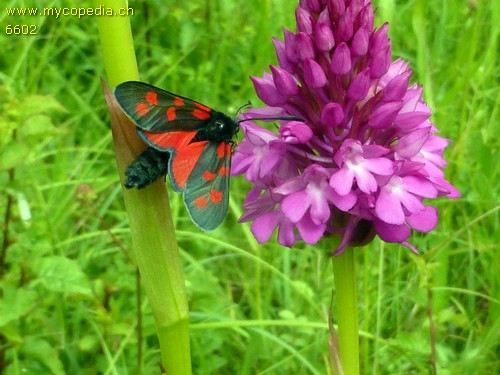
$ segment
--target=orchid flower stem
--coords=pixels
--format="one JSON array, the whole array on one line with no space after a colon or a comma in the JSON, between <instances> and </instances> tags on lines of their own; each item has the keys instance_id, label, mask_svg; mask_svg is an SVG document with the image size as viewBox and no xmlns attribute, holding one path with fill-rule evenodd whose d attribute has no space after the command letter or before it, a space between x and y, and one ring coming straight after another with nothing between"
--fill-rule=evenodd
<instances>
[{"instance_id":1,"label":"orchid flower stem","mask_svg":"<svg viewBox=\"0 0 500 375\"><path fill-rule=\"evenodd\" d=\"M140 271L142 283L154 316L162 359L161 368L170 375L191 375L190 343L189 338L189 315L185 285L180 257L167 193L164 182L160 179L143 189L122 189L129 220L131 237L134 245L133 257ZM124 81L138 80L139 77L129 19L125 16L103 16L97 17L103 58L110 86L113 87ZM134 127L120 109L106 85L103 84L111 120L116 159L123 186L124 171L145 146L136 135ZM127 9L127 0L99 0L98 6L102 5L107 9L112 8L116 14L119 9Z\"/></svg>"},{"instance_id":2,"label":"orchid flower stem","mask_svg":"<svg viewBox=\"0 0 500 375\"><path fill-rule=\"evenodd\" d=\"M335 288L335 293L334 302L336 313L338 328L337 332L338 336L338 343L340 360L344 375L359 375L359 339L357 313L357 299L355 273L354 253L353 248L349 247L341 254L332 258Z\"/></svg>"}]
</instances>

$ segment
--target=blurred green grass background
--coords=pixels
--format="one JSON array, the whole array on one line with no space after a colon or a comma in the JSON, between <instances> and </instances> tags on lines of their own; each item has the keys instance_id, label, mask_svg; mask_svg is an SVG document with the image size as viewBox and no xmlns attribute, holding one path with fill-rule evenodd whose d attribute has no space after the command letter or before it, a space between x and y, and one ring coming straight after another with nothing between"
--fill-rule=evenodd
<instances>
[{"instance_id":1,"label":"blurred green grass background","mask_svg":"<svg viewBox=\"0 0 500 375\"><path fill-rule=\"evenodd\" d=\"M0 252L0 374L159 374L159 355L152 316L146 299L138 298L136 271L129 256L131 243L113 153L107 113L99 79L104 73L95 18L7 16L5 7L35 7L96 6L55 0L39 1L6 0L0 9ZM433 120L443 136L453 140L446 152L446 177L463 193L457 201L439 200L440 224L432 233L412 237L422 254L417 257L401 246L377 241L357 251L362 374L432 374L429 310L433 314L437 355L435 362L439 374L492 374L500 372L498 349L500 326L498 227L499 191L499 64L500 2L483 0L395 1L375 1L377 26L388 20L394 56L408 59L414 72L413 79L424 86L424 97L433 110ZM187 283L191 315L193 368L195 374L329 374L328 331L326 320L333 285L329 255L332 246L325 240L315 247L300 245L293 249L281 248L274 242L257 246L246 224L236 224L249 185L240 177L232 179L230 213L222 226L214 232L202 233L191 223L179 195L170 194ZM131 18L141 79L231 114L248 101L259 104L248 76L260 74L276 61L271 36L282 38L282 26L294 30L294 0L171 1L129 1L135 13ZM6 25L37 25L37 36L5 35Z\"/></svg>"}]
</instances>

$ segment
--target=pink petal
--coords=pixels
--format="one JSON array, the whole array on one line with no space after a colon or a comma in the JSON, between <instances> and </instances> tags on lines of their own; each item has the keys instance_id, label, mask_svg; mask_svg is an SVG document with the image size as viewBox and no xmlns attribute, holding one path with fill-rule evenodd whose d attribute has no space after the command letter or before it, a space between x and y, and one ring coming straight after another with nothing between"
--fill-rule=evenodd
<instances>
[{"instance_id":1,"label":"pink petal","mask_svg":"<svg viewBox=\"0 0 500 375\"><path fill-rule=\"evenodd\" d=\"M313 34L312 33L313 22L311 14L305 9L301 8L302 7L297 7L295 13L296 17L297 29L298 31L303 32L309 35Z\"/></svg>"},{"instance_id":2,"label":"pink petal","mask_svg":"<svg viewBox=\"0 0 500 375\"><path fill-rule=\"evenodd\" d=\"M347 194L342 196L336 193L334 189L332 189L328 195L329 200L339 209L345 212L349 210L356 204L358 196L352 191L351 191Z\"/></svg>"},{"instance_id":3,"label":"pink petal","mask_svg":"<svg viewBox=\"0 0 500 375\"><path fill-rule=\"evenodd\" d=\"M325 22L318 22L315 27L314 32L315 43L319 51L324 52L328 52L334 47L335 43L335 39L331 28L329 24Z\"/></svg>"},{"instance_id":4,"label":"pink petal","mask_svg":"<svg viewBox=\"0 0 500 375\"><path fill-rule=\"evenodd\" d=\"M402 131L411 131L420 124L424 122L430 117L430 113L422 112L408 112L404 113L401 111L396 118L394 122L397 127Z\"/></svg>"},{"instance_id":5,"label":"pink petal","mask_svg":"<svg viewBox=\"0 0 500 375\"><path fill-rule=\"evenodd\" d=\"M387 85L383 90L384 97L384 101L397 101L401 100L408 89L408 83L412 72L409 70L395 77L389 81Z\"/></svg>"},{"instance_id":6,"label":"pink petal","mask_svg":"<svg viewBox=\"0 0 500 375\"><path fill-rule=\"evenodd\" d=\"M306 191L301 191L289 195L284 198L281 204L281 209L287 218L291 221L295 223L301 220L307 210L310 206L310 198Z\"/></svg>"},{"instance_id":7,"label":"pink petal","mask_svg":"<svg viewBox=\"0 0 500 375\"><path fill-rule=\"evenodd\" d=\"M405 220L405 216L399 199L392 192L388 192L387 189L382 189L377 199L375 206L375 211L379 219L389 224L399 225L403 224Z\"/></svg>"},{"instance_id":8,"label":"pink petal","mask_svg":"<svg viewBox=\"0 0 500 375\"><path fill-rule=\"evenodd\" d=\"M332 57L330 66L333 73L337 75L343 75L349 73L351 69L351 61L350 52L348 47L346 43L342 42L341 44L337 46L334 52Z\"/></svg>"},{"instance_id":9,"label":"pink petal","mask_svg":"<svg viewBox=\"0 0 500 375\"><path fill-rule=\"evenodd\" d=\"M330 209L326 199L315 199L317 200L312 200L310 212L310 215L313 222L318 225L323 224L327 222L330 216Z\"/></svg>"},{"instance_id":10,"label":"pink petal","mask_svg":"<svg viewBox=\"0 0 500 375\"><path fill-rule=\"evenodd\" d=\"M326 224L318 225L314 224L310 218L306 215L305 217L296 224L298 230L301 237L306 243L311 244L316 244L320 240L323 235L326 228Z\"/></svg>"},{"instance_id":11,"label":"pink petal","mask_svg":"<svg viewBox=\"0 0 500 375\"><path fill-rule=\"evenodd\" d=\"M278 106L283 105L285 101L283 97L279 93L276 87L272 81L263 78L253 77L250 77L254 84L255 90L259 98L265 103L270 106Z\"/></svg>"},{"instance_id":12,"label":"pink petal","mask_svg":"<svg viewBox=\"0 0 500 375\"><path fill-rule=\"evenodd\" d=\"M253 233L256 239L260 243L267 242L278 224L279 220L280 213L278 211L274 211L263 215L255 219L251 226L252 233Z\"/></svg>"},{"instance_id":13,"label":"pink petal","mask_svg":"<svg viewBox=\"0 0 500 375\"><path fill-rule=\"evenodd\" d=\"M370 117L369 121L369 125L374 128L379 129L387 128L393 123L402 107L403 103L402 100L398 102L391 102L383 104L373 110Z\"/></svg>"},{"instance_id":14,"label":"pink petal","mask_svg":"<svg viewBox=\"0 0 500 375\"><path fill-rule=\"evenodd\" d=\"M407 223L416 230L422 232L429 232L434 229L437 225L438 221L438 212L436 208L432 207L426 206L424 210L415 213L407 217Z\"/></svg>"},{"instance_id":15,"label":"pink petal","mask_svg":"<svg viewBox=\"0 0 500 375\"><path fill-rule=\"evenodd\" d=\"M277 38L273 38L273 43L275 47L277 57L279 65L288 72L293 74L295 70L295 64L292 63L288 58L286 50L285 43Z\"/></svg>"},{"instance_id":16,"label":"pink petal","mask_svg":"<svg viewBox=\"0 0 500 375\"><path fill-rule=\"evenodd\" d=\"M370 77L370 73L368 68L359 73L352 81L347 92L348 98L355 100L361 100L365 98L367 94L371 84Z\"/></svg>"},{"instance_id":17,"label":"pink petal","mask_svg":"<svg viewBox=\"0 0 500 375\"><path fill-rule=\"evenodd\" d=\"M296 240L294 230L293 224L287 220L283 220L280 225L279 231L278 234L278 241L281 245L289 247L293 246Z\"/></svg>"},{"instance_id":18,"label":"pink petal","mask_svg":"<svg viewBox=\"0 0 500 375\"><path fill-rule=\"evenodd\" d=\"M384 241L389 242L397 242L401 243L409 238L411 234L411 230L405 225L395 225L389 224L379 220L374 220L374 228L379 237Z\"/></svg>"},{"instance_id":19,"label":"pink petal","mask_svg":"<svg viewBox=\"0 0 500 375\"><path fill-rule=\"evenodd\" d=\"M410 212L413 213L420 211L424 209L424 205L423 205L421 200L422 198L418 199L417 196L414 195L410 193L404 193L399 196L401 204Z\"/></svg>"},{"instance_id":20,"label":"pink petal","mask_svg":"<svg viewBox=\"0 0 500 375\"><path fill-rule=\"evenodd\" d=\"M330 179L329 184L336 192L342 196L344 196L350 192L352 188L354 175L352 171L345 166L338 171L333 173Z\"/></svg>"},{"instance_id":21,"label":"pink petal","mask_svg":"<svg viewBox=\"0 0 500 375\"><path fill-rule=\"evenodd\" d=\"M360 28L354 35L352 41L351 48L351 52L352 52L354 56L362 56L366 54L368 50L369 42L369 35L368 31L364 28Z\"/></svg>"},{"instance_id":22,"label":"pink petal","mask_svg":"<svg viewBox=\"0 0 500 375\"><path fill-rule=\"evenodd\" d=\"M404 177L402 186L404 189L406 191L422 197L431 198L436 198L438 194L436 189L433 184L429 181L418 177L411 176Z\"/></svg>"},{"instance_id":23,"label":"pink petal","mask_svg":"<svg viewBox=\"0 0 500 375\"><path fill-rule=\"evenodd\" d=\"M363 167L364 167L371 172L376 174L385 176L392 175L394 172L393 161L389 159L385 158L372 158L364 160Z\"/></svg>"},{"instance_id":24,"label":"pink petal","mask_svg":"<svg viewBox=\"0 0 500 375\"><path fill-rule=\"evenodd\" d=\"M302 32L298 32L295 37L296 52L300 60L303 61L306 59L315 59L315 52L313 42L311 38L306 34Z\"/></svg>"},{"instance_id":25,"label":"pink petal","mask_svg":"<svg viewBox=\"0 0 500 375\"><path fill-rule=\"evenodd\" d=\"M293 96L299 93L299 89L295 80L291 74L284 69L270 65L270 70L271 68L274 83L279 93L285 97Z\"/></svg>"},{"instance_id":26,"label":"pink petal","mask_svg":"<svg viewBox=\"0 0 500 375\"><path fill-rule=\"evenodd\" d=\"M356 181L358 186L361 191L368 194L376 191L378 187L377 181L376 181L374 177L370 172L365 169L361 168L359 168L355 171Z\"/></svg>"},{"instance_id":27,"label":"pink petal","mask_svg":"<svg viewBox=\"0 0 500 375\"><path fill-rule=\"evenodd\" d=\"M344 119L344 114L342 106L340 104L331 102L324 106L321 112L321 122L325 125L329 126L334 127L342 123Z\"/></svg>"},{"instance_id":28,"label":"pink petal","mask_svg":"<svg viewBox=\"0 0 500 375\"><path fill-rule=\"evenodd\" d=\"M247 171L247 168L251 165L253 161L252 157L246 154L239 153L235 153L233 157L232 156L231 171L231 175L238 175Z\"/></svg>"},{"instance_id":29,"label":"pink petal","mask_svg":"<svg viewBox=\"0 0 500 375\"><path fill-rule=\"evenodd\" d=\"M303 66L304 75L304 79L307 85L312 88L320 88L327 85L328 81L326 76L321 66L317 62L313 60L308 58L309 59L305 59Z\"/></svg>"},{"instance_id":30,"label":"pink petal","mask_svg":"<svg viewBox=\"0 0 500 375\"><path fill-rule=\"evenodd\" d=\"M410 158L417 154L421 149L429 137L430 132L429 128L423 128L414 131L400 138L395 147L396 150L399 155L405 158Z\"/></svg>"}]
</instances>

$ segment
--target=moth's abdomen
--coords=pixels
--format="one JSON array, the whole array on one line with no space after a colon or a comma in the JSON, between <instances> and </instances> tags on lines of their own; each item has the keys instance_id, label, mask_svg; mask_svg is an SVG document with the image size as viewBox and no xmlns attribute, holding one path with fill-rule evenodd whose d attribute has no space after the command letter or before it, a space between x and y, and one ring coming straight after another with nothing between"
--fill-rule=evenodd
<instances>
[{"instance_id":1,"label":"moth's abdomen","mask_svg":"<svg viewBox=\"0 0 500 375\"><path fill-rule=\"evenodd\" d=\"M168 152L161 152L150 147L148 147L145 151L136 158L127 168L125 173L126 179L124 184L126 188L143 188L155 181L160 177L166 175L168 170L168 163L170 155Z\"/></svg>"}]
</instances>

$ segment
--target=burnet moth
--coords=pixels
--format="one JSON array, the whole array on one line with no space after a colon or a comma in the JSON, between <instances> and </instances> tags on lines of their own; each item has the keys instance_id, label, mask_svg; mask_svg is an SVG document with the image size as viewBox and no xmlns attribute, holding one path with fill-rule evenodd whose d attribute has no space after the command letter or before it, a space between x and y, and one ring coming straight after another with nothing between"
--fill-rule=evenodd
<instances>
[{"instance_id":1,"label":"burnet moth","mask_svg":"<svg viewBox=\"0 0 500 375\"><path fill-rule=\"evenodd\" d=\"M293 116L266 118L246 119L238 121L193 100L172 93L142 82L131 81L119 84L114 91L114 95L122 109L136 125L138 134L149 147L131 163L126 170L125 188L143 188L162 176L168 175L174 190L183 194L183 199L192 221L203 230L212 230L219 226L227 213L229 196L229 178L232 149L240 122L252 120L302 120Z\"/></svg>"}]
</instances>

